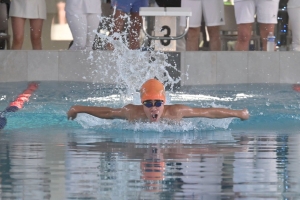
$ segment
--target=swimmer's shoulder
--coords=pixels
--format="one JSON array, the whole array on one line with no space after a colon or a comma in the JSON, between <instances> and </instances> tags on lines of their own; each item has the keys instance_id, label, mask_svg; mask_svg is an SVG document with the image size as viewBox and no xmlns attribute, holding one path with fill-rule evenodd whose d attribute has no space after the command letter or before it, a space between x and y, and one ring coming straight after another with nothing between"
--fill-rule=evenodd
<instances>
[{"instance_id":1,"label":"swimmer's shoulder","mask_svg":"<svg viewBox=\"0 0 300 200\"><path fill-rule=\"evenodd\" d=\"M171 105L165 105L165 117L169 118L175 120L173 119L180 120L182 118L185 110L190 109L190 107L183 104L175 104Z\"/></svg>"},{"instance_id":2,"label":"swimmer's shoulder","mask_svg":"<svg viewBox=\"0 0 300 200\"><path fill-rule=\"evenodd\" d=\"M142 111L143 109L142 105L126 104L128 105L125 105L122 109L123 112L130 113L134 113Z\"/></svg>"},{"instance_id":3,"label":"swimmer's shoulder","mask_svg":"<svg viewBox=\"0 0 300 200\"><path fill-rule=\"evenodd\" d=\"M184 109L189 109L190 107L183 104L174 104L172 105L165 105L165 108L169 110L169 111L173 111L177 112Z\"/></svg>"},{"instance_id":4,"label":"swimmer's shoulder","mask_svg":"<svg viewBox=\"0 0 300 200\"><path fill-rule=\"evenodd\" d=\"M146 117L145 113L143 111L143 106L141 105L127 104L129 105L124 106L122 109L124 113L126 119L129 121L133 122L137 120L145 119Z\"/></svg>"}]
</instances>

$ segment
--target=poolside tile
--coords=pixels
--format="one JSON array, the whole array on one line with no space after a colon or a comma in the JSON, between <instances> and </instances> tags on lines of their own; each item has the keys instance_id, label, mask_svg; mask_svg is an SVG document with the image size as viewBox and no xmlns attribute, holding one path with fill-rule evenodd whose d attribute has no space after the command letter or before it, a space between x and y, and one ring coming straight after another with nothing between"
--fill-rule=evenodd
<instances>
[{"instance_id":1,"label":"poolside tile","mask_svg":"<svg viewBox=\"0 0 300 200\"><path fill-rule=\"evenodd\" d=\"M257 51L255 52L248 52L248 73L249 83L278 83L280 74L279 68L280 64L279 59L279 52L273 52Z\"/></svg>"},{"instance_id":2,"label":"poolside tile","mask_svg":"<svg viewBox=\"0 0 300 200\"><path fill-rule=\"evenodd\" d=\"M1 51L0 58L1 62L0 69L0 82L8 82L27 81L27 65L28 67L27 51L23 51L21 50L19 51L8 50L4 51Z\"/></svg>"},{"instance_id":3,"label":"poolside tile","mask_svg":"<svg viewBox=\"0 0 300 200\"><path fill-rule=\"evenodd\" d=\"M111 59L112 53L111 51L94 51L92 55L90 57L89 61L91 69L91 75L90 75L92 82L97 83L115 83L115 81L112 77L112 75L117 73L116 70L114 61Z\"/></svg>"},{"instance_id":4,"label":"poolside tile","mask_svg":"<svg viewBox=\"0 0 300 200\"><path fill-rule=\"evenodd\" d=\"M300 52L264 52L260 51L238 52L206 52L202 51L194 52L186 52L182 51L179 59L181 72L180 76L182 80L180 85L199 85L222 84L259 83L293 83L300 82L298 75L300 74L300 68L298 67L300 59ZM26 50L15 51L11 50L0 51L0 82L10 82L40 80L47 80L96 82L115 83L114 74L119 72L115 65L112 56L112 52L108 51L95 51L91 54L78 51L50 51L44 50L40 51Z\"/></svg>"},{"instance_id":5,"label":"poolside tile","mask_svg":"<svg viewBox=\"0 0 300 200\"><path fill-rule=\"evenodd\" d=\"M39 80L50 81L57 81L58 79L58 51L37 51L31 50L33 51L28 51L28 80L31 81Z\"/></svg>"},{"instance_id":6,"label":"poolside tile","mask_svg":"<svg viewBox=\"0 0 300 200\"><path fill-rule=\"evenodd\" d=\"M58 72L58 80L63 81L82 81L84 82L90 80L91 76L91 67L89 62L88 61L88 53L80 51L61 51L60 53L59 51L58 62L58 67L59 65Z\"/></svg>"},{"instance_id":7,"label":"poolside tile","mask_svg":"<svg viewBox=\"0 0 300 200\"><path fill-rule=\"evenodd\" d=\"M182 52L181 55L181 73L182 85L198 85L205 84L203 85L211 84L215 84L216 82L216 52L204 52L192 51L188 51L186 52Z\"/></svg>"},{"instance_id":8,"label":"poolside tile","mask_svg":"<svg viewBox=\"0 0 300 200\"><path fill-rule=\"evenodd\" d=\"M300 61L300 52L281 52L280 57L280 83L300 83L300 79L299 77L300 73L300 69L299 65Z\"/></svg>"},{"instance_id":9,"label":"poolside tile","mask_svg":"<svg viewBox=\"0 0 300 200\"><path fill-rule=\"evenodd\" d=\"M2 53L0 55L0 61L1 59L0 66L0 82L5 82L7 81L6 74L6 69L9 64L8 56L10 52L11 51L2 51Z\"/></svg>"},{"instance_id":10,"label":"poolside tile","mask_svg":"<svg viewBox=\"0 0 300 200\"><path fill-rule=\"evenodd\" d=\"M247 71L248 71L247 66L247 52L236 52L238 51L233 52L219 51L221 52L217 52L217 59L216 84L233 84L246 83L248 82Z\"/></svg>"}]
</instances>

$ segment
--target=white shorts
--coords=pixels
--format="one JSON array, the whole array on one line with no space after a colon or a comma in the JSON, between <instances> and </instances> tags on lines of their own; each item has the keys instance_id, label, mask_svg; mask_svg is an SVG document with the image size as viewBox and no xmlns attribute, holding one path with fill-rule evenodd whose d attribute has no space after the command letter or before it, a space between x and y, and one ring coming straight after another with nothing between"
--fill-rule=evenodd
<instances>
[{"instance_id":1,"label":"white shorts","mask_svg":"<svg viewBox=\"0 0 300 200\"><path fill-rule=\"evenodd\" d=\"M237 24L253 23L255 14L256 14L258 23L262 23L273 24L277 24L277 17L279 6L279 0L245 0L241 1L235 1L234 5L235 11L235 16Z\"/></svg>"},{"instance_id":2,"label":"white shorts","mask_svg":"<svg viewBox=\"0 0 300 200\"><path fill-rule=\"evenodd\" d=\"M10 11L9 13L11 17L17 17L31 19L46 19L47 14L46 9L46 1L44 0L34 0L30 1L18 0L14 0L12 1L11 2Z\"/></svg>"},{"instance_id":3,"label":"white shorts","mask_svg":"<svg viewBox=\"0 0 300 200\"><path fill-rule=\"evenodd\" d=\"M199 27L201 26L202 14L203 13L204 18L206 26L218 26L223 25L225 24L224 19L224 1L222 0L182 0L181 3L181 7L187 7L191 8L192 14L190 18L190 27ZM180 25L182 26L186 26L186 17L181 17L180 21Z\"/></svg>"}]
</instances>

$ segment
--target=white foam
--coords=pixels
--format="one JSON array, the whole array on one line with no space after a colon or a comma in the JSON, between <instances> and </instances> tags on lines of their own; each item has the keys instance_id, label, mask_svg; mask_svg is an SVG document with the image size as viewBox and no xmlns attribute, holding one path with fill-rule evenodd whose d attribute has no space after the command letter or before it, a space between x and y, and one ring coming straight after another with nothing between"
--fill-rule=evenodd
<instances>
[{"instance_id":1,"label":"white foam","mask_svg":"<svg viewBox=\"0 0 300 200\"><path fill-rule=\"evenodd\" d=\"M106 129L129 130L137 132L147 132L151 131L156 132L178 132L197 131L202 130L227 129L231 122L232 122L233 118L217 119L197 118L187 119L183 119L180 123L160 122L153 123L137 122L131 123L125 120L120 120L116 119L112 120L106 119L102 119L86 114L78 114L77 118L75 119L83 128L88 129L96 129L94 128Z\"/></svg>"}]
</instances>

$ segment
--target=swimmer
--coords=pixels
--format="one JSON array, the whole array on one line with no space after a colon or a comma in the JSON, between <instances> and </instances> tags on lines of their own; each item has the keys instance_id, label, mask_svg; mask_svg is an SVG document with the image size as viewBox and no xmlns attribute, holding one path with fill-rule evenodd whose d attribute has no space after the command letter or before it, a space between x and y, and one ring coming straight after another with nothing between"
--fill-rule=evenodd
<instances>
[{"instance_id":1,"label":"swimmer","mask_svg":"<svg viewBox=\"0 0 300 200\"><path fill-rule=\"evenodd\" d=\"M67 113L67 117L72 120L75 119L78 113L86 113L99 118L106 119L124 119L132 122L136 121L153 122L157 122L163 120L179 121L183 118L194 118L199 117L219 119L222 118L228 118L232 117L239 118L242 120L247 120L249 117L249 113L247 109L239 110L235 110L224 108L195 108L180 104L169 105L165 105L165 101L166 102L164 85L159 81L155 79L150 79L143 84L140 90L140 94L141 100L142 105L137 105L129 104L121 108L98 107L92 106L87 106L75 105L71 107Z\"/></svg>"}]
</instances>

